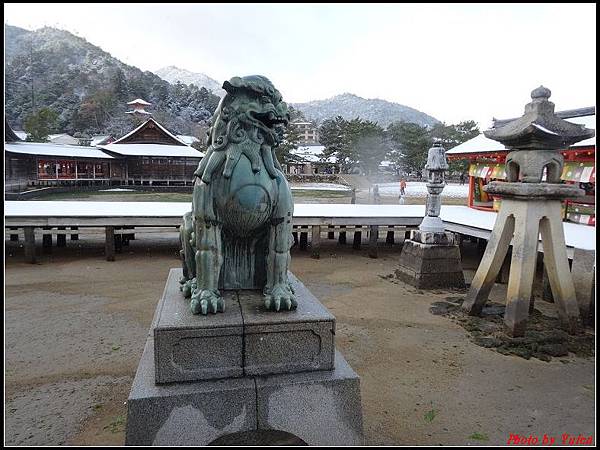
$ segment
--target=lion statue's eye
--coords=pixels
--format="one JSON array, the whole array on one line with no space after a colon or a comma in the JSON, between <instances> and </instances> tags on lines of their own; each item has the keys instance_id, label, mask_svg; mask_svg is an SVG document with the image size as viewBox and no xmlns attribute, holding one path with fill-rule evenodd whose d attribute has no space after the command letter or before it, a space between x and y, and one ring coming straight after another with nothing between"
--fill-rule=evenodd
<instances>
[{"instance_id":1,"label":"lion statue's eye","mask_svg":"<svg viewBox=\"0 0 600 450\"><path fill-rule=\"evenodd\" d=\"M270 97L266 96L262 96L260 99L261 103L266 104L271 102L271 101Z\"/></svg>"}]
</instances>

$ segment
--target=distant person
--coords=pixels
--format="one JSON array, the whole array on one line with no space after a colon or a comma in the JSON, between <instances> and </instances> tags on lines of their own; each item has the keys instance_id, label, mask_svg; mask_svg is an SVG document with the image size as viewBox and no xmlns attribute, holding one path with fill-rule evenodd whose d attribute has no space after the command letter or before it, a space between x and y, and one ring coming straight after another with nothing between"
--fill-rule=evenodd
<instances>
[{"instance_id":1,"label":"distant person","mask_svg":"<svg viewBox=\"0 0 600 450\"><path fill-rule=\"evenodd\" d=\"M379 188L377 184L375 184L373 188L373 199L375 204L380 204L381 202L381 197L379 192Z\"/></svg>"},{"instance_id":2,"label":"distant person","mask_svg":"<svg viewBox=\"0 0 600 450\"><path fill-rule=\"evenodd\" d=\"M400 181L400 195L401 197L405 195L405 191L407 184L405 179L403 177Z\"/></svg>"},{"instance_id":3,"label":"distant person","mask_svg":"<svg viewBox=\"0 0 600 450\"><path fill-rule=\"evenodd\" d=\"M465 181L465 174L463 173L461 173L459 178L460 180L460 185L464 185Z\"/></svg>"}]
</instances>

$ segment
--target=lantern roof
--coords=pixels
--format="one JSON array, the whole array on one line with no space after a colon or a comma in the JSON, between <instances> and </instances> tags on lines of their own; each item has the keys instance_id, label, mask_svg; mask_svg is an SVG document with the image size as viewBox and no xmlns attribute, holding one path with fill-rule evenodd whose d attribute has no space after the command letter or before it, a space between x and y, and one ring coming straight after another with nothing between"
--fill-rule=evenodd
<instances>
[{"instance_id":1,"label":"lantern roof","mask_svg":"<svg viewBox=\"0 0 600 450\"><path fill-rule=\"evenodd\" d=\"M494 122L494 127L483 132L486 137L500 142L510 149L535 150L550 150L568 147L577 142L595 136L595 131L584 126L564 120L557 116L554 110L555 105L548 100L551 94L550 90L544 86L540 86L531 92L532 101L526 105L524 115L509 122Z\"/></svg>"}]
</instances>

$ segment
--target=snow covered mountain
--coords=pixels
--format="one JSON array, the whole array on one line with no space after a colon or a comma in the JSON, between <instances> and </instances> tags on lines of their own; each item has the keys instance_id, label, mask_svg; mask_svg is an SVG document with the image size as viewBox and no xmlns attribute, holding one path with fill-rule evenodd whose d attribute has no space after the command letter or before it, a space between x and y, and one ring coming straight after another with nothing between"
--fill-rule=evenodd
<instances>
[{"instance_id":1,"label":"snow covered mountain","mask_svg":"<svg viewBox=\"0 0 600 450\"><path fill-rule=\"evenodd\" d=\"M328 99L311 101L304 103L292 103L293 107L301 111L307 119L320 123L324 120L340 116L346 119L352 119L357 117L375 122L384 127L393 122L402 121L418 124L422 126L432 126L440 121L436 118L410 107L380 99L366 99L349 93L345 93Z\"/></svg>"},{"instance_id":2,"label":"snow covered mountain","mask_svg":"<svg viewBox=\"0 0 600 450\"><path fill-rule=\"evenodd\" d=\"M418 124L422 126L432 126L440 121L439 120L414 108L380 99L367 99L348 93L344 93L325 100L316 100L304 103L291 103L292 106L302 112L307 119L315 121L319 123L326 119L333 118L340 115L346 119L352 119L358 117L375 122L384 127L393 122L402 121ZM178 81L188 85L193 84L199 87L203 87L222 98L226 92L221 88L222 84L203 73L198 73L172 66L168 66L155 71L158 76L172 84Z\"/></svg>"},{"instance_id":3,"label":"snow covered mountain","mask_svg":"<svg viewBox=\"0 0 600 450\"><path fill-rule=\"evenodd\" d=\"M180 134L193 134L202 122L211 117L219 102L219 97L202 88L188 86L177 88L153 73L126 64L86 40L67 31L50 27L45 27L32 31L5 24L5 115L10 124L17 129L23 129L26 118L36 111L46 108L58 116L50 132L87 135L110 134L119 136L132 129L131 117L125 113L129 107L126 103L135 98L141 98L152 104L151 111L156 119L171 131Z\"/></svg>"},{"instance_id":4,"label":"snow covered mountain","mask_svg":"<svg viewBox=\"0 0 600 450\"><path fill-rule=\"evenodd\" d=\"M188 85L193 84L200 88L200 87L204 87L212 93L221 97L225 96L225 91L221 88L222 84L205 74L201 73L193 72L173 66L167 66L155 71L155 74L172 84L176 83L177 81Z\"/></svg>"}]
</instances>

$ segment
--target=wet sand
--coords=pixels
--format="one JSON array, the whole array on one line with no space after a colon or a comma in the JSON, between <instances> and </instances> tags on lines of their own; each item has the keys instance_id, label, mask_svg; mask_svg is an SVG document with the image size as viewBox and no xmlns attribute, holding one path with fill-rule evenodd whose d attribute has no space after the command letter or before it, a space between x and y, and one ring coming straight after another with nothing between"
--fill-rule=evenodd
<instances>
[{"instance_id":1,"label":"wet sand","mask_svg":"<svg viewBox=\"0 0 600 450\"><path fill-rule=\"evenodd\" d=\"M503 355L470 342L464 329L447 318L429 313L431 303L464 293L443 291L423 291L382 278L393 272L401 246L381 246L379 259L369 259L366 250L353 250L324 239L320 260L310 259L310 252L293 251L292 270L337 318L336 345L361 378L365 436L368 444L505 445L511 433L542 438L544 434L558 438L564 433L588 436L594 434L595 359L570 355L547 362ZM104 261L102 239L84 239L40 257L37 265L23 263L23 248L6 240L5 299L5 443L21 445L75 444L92 445L121 445L124 441L126 402L154 311L170 268L179 266L177 234L139 237L112 262ZM466 279L471 280L477 261L475 245L467 244L463 251ZM502 303L504 286L496 285L490 299ZM535 305L548 314L554 314L553 305L538 301Z\"/></svg>"}]
</instances>

